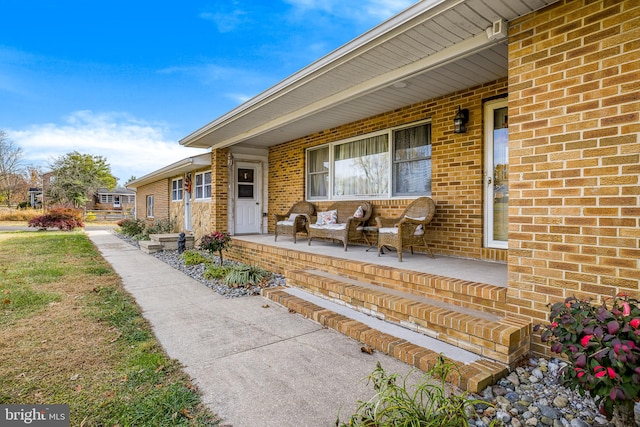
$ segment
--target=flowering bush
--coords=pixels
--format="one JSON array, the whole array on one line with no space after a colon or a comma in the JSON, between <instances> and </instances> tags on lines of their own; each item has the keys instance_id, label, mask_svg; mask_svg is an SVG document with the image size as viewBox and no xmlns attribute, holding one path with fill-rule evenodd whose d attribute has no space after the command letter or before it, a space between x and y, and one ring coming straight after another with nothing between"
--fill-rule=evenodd
<instances>
[{"instance_id":1,"label":"flowering bush","mask_svg":"<svg viewBox=\"0 0 640 427\"><path fill-rule=\"evenodd\" d=\"M218 231L215 231L207 235L204 235L201 239L199 249L209 251L212 255L214 252L218 252L220 259L220 265L222 265L223 261L222 251L227 249L230 245L231 237L226 233Z\"/></svg>"},{"instance_id":2,"label":"flowering bush","mask_svg":"<svg viewBox=\"0 0 640 427\"><path fill-rule=\"evenodd\" d=\"M31 219L28 223L29 227L37 227L43 230L50 228L57 228L61 230L69 231L75 228L81 228L85 226L82 220L82 212L78 210L70 208L55 208L42 215Z\"/></svg>"},{"instance_id":3,"label":"flowering bush","mask_svg":"<svg viewBox=\"0 0 640 427\"><path fill-rule=\"evenodd\" d=\"M546 326L537 325L534 330L542 329L541 338L543 342L551 342L551 351L566 355L570 364L563 372L563 382L583 392L588 390L594 399L601 402L601 411L610 418L615 415L615 422L623 422L617 425L634 425L633 403L640 393L640 368L637 364L640 360L640 308L637 300L621 294L613 299L610 309L606 300L599 307L590 302L572 297L552 305L550 311L550 324Z\"/></svg>"}]
</instances>

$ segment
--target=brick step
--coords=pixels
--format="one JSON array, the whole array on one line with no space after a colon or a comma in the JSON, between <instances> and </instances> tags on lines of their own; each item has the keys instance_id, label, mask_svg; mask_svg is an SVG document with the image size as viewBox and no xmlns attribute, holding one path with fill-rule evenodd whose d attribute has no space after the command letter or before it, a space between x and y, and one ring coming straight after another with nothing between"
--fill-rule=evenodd
<instances>
[{"instance_id":1,"label":"brick step","mask_svg":"<svg viewBox=\"0 0 640 427\"><path fill-rule=\"evenodd\" d=\"M516 318L496 315L459 306L439 300L430 299L396 289L392 289L317 270L290 270L285 273L288 285L304 289L315 295L325 298L369 315L407 328L508 366L513 367L529 350L530 323Z\"/></svg>"},{"instance_id":2,"label":"brick step","mask_svg":"<svg viewBox=\"0 0 640 427\"><path fill-rule=\"evenodd\" d=\"M344 260L337 260L331 264L331 271L345 277L360 281L366 281L372 284L386 288L393 289L465 308L503 316L508 312L506 301L508 292L506 287L453 278L444 276L401 269L401 265L395 268L376 264L355 263ZM317 269L325 269L319 265Z\"/></svg>"},{"instance_id":3,"label":"brick step","mask_svg":"<svg viewBox=\"0 0 640 427\"><path fill-rule=\"evenodd\" d=\"M262 291L263 296L287 308L350 337L366 345L375 350L393 357L426 372L435 365L440 356L457 367L448 379L451 384L469 392L477 393L496 382L508 373L508 369L504 364L478 357L467 363L450 357L443 353L434 351L435 346L414 344L410 339L401 338L391 333L386 332L371 326L366 323L311 302L297 295L293 295L281 288L269 288Z\"/></svg>"}]
</instances>

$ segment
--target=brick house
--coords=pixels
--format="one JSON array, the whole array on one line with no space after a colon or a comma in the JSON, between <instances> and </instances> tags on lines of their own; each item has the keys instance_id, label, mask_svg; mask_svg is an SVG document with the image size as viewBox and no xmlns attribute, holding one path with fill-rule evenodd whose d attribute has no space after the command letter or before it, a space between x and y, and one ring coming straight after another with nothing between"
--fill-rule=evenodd
<instances>
[{"instance_id":1,"label":"brick house","mask_svg":"<svg viewBox=\"0 0 640 427\"><path fill-rule=\"evenodd\" d=\"M547 354L548 348L531 335L531 325L548 319L548 304L572 295L599 299L622 292L639 296L640 274L640 119L640 5L637 1L545 0L446 0L416 4L179 141L186 147L210 148L212 198L209 205L209 229L237 234L274 232L273 216L300 200L313 201L320 211L334 200L364 198L374 205L374 216L396 215L417 196L428 195L437 203L436 214L427 234L435 255L507 263L509 284L503 289L414 275L410 280L391 278L389 284L406 290L432 286L429 296L463 307L478 306L502 319L478 333L472 331L480 322L458 323L444 339L510 366L526 353ZM287 264L302 264L264 246L235 245L231 256L286 271ZM370 273L369 266L350 265L348 270ZM383 283L390 271L382 269L376 279ZM169 195L167 180L161 192Z\"/></svg>"},{"instance_id":2,"label":"brick house","mask_svg":"<svg viewBox=\"0 0 640 427\"><path fill-rule=\"evenodd\" d=\"M171 221L177 230L189 232L197 239L207 232L209 224L211 193L211 157L210 153L206 153L186 158L127 183L127 188L135 190L136 196L136 218L142 219L149 225L153 225L160 221L167 222Z\"/></svg>"}]
</instances>

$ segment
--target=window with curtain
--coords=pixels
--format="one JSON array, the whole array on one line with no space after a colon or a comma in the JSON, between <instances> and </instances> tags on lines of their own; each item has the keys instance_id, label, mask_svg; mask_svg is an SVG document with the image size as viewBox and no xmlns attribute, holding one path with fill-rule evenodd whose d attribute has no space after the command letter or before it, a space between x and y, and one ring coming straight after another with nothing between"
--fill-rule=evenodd
<instances>
[{"instance_id":1,"label":"window with curtain","mask_svg":"<svg viewBox=\"0 0 640 427\"><path fill-rule=\"evenodd\" d=\"M388 174L389 164L388 135L384 134L334 146L334 177L333 194L336 198L345 197L378 197L388 195Z\"/></svg>"},{"instance_id":2,"label":"window with curtain","mask_svg":"<svg viewBox=\"0 0 640 427\"><path fill-rule=\"evenodd\" d=\"M176 179L172 180L172 196L171 200L174 201L181 201L183 198L183 180L181 177L180 179Z\"/></svg>"},{"instance_id":3,"label":"window with curtain","mask_svg":"<svg viewBox=\"0 0 640 427\"><path fill-rule=\"evenodd\" d=\"M329 146L312 149L307 152L307 195L308 199L326 199L328 195L329 181Z\"/></svg>"},{"instance_id":4,"label":"window with curtain","mask_svg":"<svg viewBox=\"0 0 640 427\"><path fill-rule=\"evenodd\" d=\"M154 218L154 197L153 195L149 195L147 196L146 197L146 216L150 218Z\"/></svg>"},{"instance_id":5,"label":"window with curtain","mask_svg":"<svg viewBox=\"0 0 640 427\"><path fill-rule=\"evenodd\" d=\"M306 174L307 178L307 198L319 200L397 197L431 195L431 126L428 122L419 125L403 128L390 129L386 132L347 142L338 142L307 150Z\"/></svg>"},{"instance_id":6,"label":"window with curtain","mask_svg":"<svg viewBox=\"0 0 640 427\"><path fill-rule=\"evenodd\" d=\"M204 199L211 198L211 172L202 172L204 173L199 173L195 175L195 199Z\"/></svg>"},{"instance_id":7,"label":"window with curtain","mask_svg":"<svg viewBox=\"0 0 640 427\"><path fill-rule=\"evenodd\" d=\"M431 124L424 124L424 125L393 131L394 148L393 149L393 196L408 196L429 195L431 191Z\"/></svg>"}]
</instances>

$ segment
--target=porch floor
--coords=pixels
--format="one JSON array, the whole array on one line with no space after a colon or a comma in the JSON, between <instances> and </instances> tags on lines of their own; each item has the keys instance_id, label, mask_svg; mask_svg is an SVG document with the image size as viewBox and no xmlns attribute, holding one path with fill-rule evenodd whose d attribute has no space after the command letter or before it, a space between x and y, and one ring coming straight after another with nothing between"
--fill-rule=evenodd
<instances>
[{"instance_id":1,"label":"porch floor","mask_svg":"<svg viewBox=\"0 0 640 427\"><path fill-rule=\"evenodd\" d=\"M289 236L279 236L278 241L274 242L274 234L253 234L251 235L234 235L233 239L273 246L280 248L336 257L419 272L503 287L507 287L507 265L503 263L450 257L434 254L436 258L430 258L427 254L421 253L411 254L407 249L403 253L403 261L399 263L396 250L385 250L385 255L377 256L377 246L369 248L365 245L350 244L347 251L344 251L341 244L329 242L314 240L308 246L306 237L299 236L295 244Z\"/></svg>"}]
</instances>

